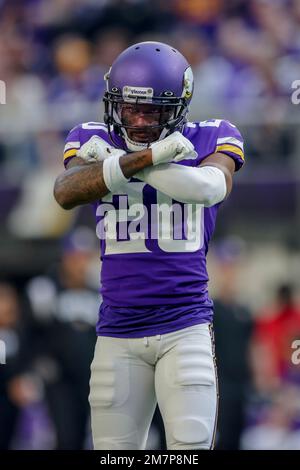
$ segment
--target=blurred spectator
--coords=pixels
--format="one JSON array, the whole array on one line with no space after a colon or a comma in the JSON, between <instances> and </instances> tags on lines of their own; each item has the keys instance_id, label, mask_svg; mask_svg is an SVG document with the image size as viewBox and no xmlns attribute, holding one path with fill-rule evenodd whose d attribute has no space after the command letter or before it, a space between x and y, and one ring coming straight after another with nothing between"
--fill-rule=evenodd
<instances>
[{"instance_id":1,"label":"blurred spectator","mask_svg":"<svg viewBox=\"0 0 300 470\"><path fill-rule=\"evenodd\" d=\"M239 273L239 266L241 254L241 244L235 240L227 239L217 248L218 264L221 280L217 296L214 300L214 325L217 368L220 393L216 449L229 450L236 450L240 448L240 439L245 423L245 410L251 382L249 355L249 348L253 325L250 313L247 308L236 301L236 280Z\"/></svg>"},{"instance_id":2,"label":"blurred spectator","mask_svg":"<svg viewBox=\"0 0 300 470\"><path fill-rule=\"evenodd\" d=\"M203 27L212 27L216 25L219 21L222 16L222 14L224 7L224 0L203 0L199 1L195 0L175 0L174 4L175 12L179 15L181 19L193 24L196 24Z\"/></svg>"},{"instance_id":3,"label":"blurred spectator","mask_svg":"<svg viewBox=\"0 0 300 470\"><path fill-rule=\"evenodd\" d=\"M69 212L67 213L59 208L53 196L53 187L55 179L60 170L60 164L59 157L62 153L61 138L57 132L50 131L36 134L35 144L30 147L31 153L31 157L33 161L31 166L27 165L27 170L25 174L19 174L22 178L22 186L19 196L10 213L7 221L7 225L11 233L16 236L22 238L38 238L59 236L64 234L68 229L72 223L76 215L76 211ZM6 179L15 183L20 179L15 179L17 170L13 175L9 173ZM38 162L34 161L34 156L40 155Z\"/></svg>"},{"instance_id":4,"label":"blurred spectator","mask_svg":"<svg viewBox=\"0 0 300 470\"><path fill-rule=\"evenodd\" d=\"M291 357L293 352L292 347L293 340L300 339L300 306L296 300L294 291L292 285L288 284L278 286L273 304L266 307L260 312L256 322L253 343L253 366L255 374L255 381L258 391L263 393L276 391L286 382L294 382L300 386L300 369L298 365L293 364Z\"/></svg>"},{"instance_id":5,"label":"blurred spectator","mask_svg":"<svg viewBox=\"0 0 300 470\"><path fill-rule=\"evenodd\" d=\"M34 344L32 341L32 331L29 324L26 320L27 316L16 291L10 284L0 283L0 340L4 342L6 354L6 363L0 365L0 447L1 451L11 447L22 409L31 404L39 400L39 388L33 373L32 367L34 356Z\"/></svg>"},{"instance_id":6,"label":"blurred spectator","mask_svg":"<svg viewBox=\"0 0 300 470\"><path fill-rule=\"evenodd\" d=\"M294 290L291 284L281 284L276 290L274 302L260 312L256 321L252 347L252 364L254 375L254 381L257 392L256 400L252 400L249 410L249 421L248 426L243 436L243 448L250 449L274 449L278 450L291 449L300 449L300 402L299 398L300 376L299 364L295 364L292 360L293 349L292 345L295 339L300 340L300 308L295 296Z\"/></svg>"},{"instance_id":7,"label":"blurred spectator","mask_svg":"<svg viewBox=\"0 0 300 470\"><path fill-rule=\"evenodd\" d=\"M36 320L40 325L40 356L37 362L36 367L45 384L45 394L50 417L54 425L56 436L56 449L73 450L86 448L88 444L89 428L88 429L89 409L88 400L90 369L96 337L95 328L100 300L100 295L91 284L90 267L95 255L95 235L85 227L76 230L65 239L61 262L53 278L41 277L34 278L29 284L27 289L29 297Z\"/></svg>"},{"instance_id":8,"label":"blurred spectator","mask_svg":"<svg viewBox=\"0 0 300 470\"><path fill-rule=\"evenodd\" d=\"M222 57L215 51L212 43L208 37L193 28L186 28L176 29L173 37L175 47L181 51L187 58L192 67L195 81L193 101L198 104L197 115L196 119L199 119L199 113L205 120L208 117L217 117L226 106L225 99L227 93L230 88L233 79L234 71L229 61Z\"/></svg>"},{"instance_id":9,"label":"blurred spectator","mask_svg":"<svg viewBox=\"0 0 300 470\"><path fill-rule=\"evenodd\" d=\"M103 79L104 74L108 71L113 62L119 54L129 46L128 30L120 28L113 28L99 33L95 40L94 47L94 53L93 58L94 66L97 67L97 73L99 73L100 78ZM98 99L101 95L101 90L98 90ZM104 80L103 82L103 88L104 86Z\"/></svg>"},{"instance_id":10,"label":"blurred spectator","mask_svg":"<svg viewBox=\"0 0 300 470\"><path fill-rule=\"evenodd\" d=\"M101 91L100 82L102 85L103 77L99 77L95 86L92 82L94 78L90 76L90 72L89 68L91 61L91 46L90 42L79 36L62 36L54 46L53 56L56 73L55 77L50 83L48 89L48 98L50 102L60 102L66 105L93 98L98 98Z\"/></svg>"}]
</instances>

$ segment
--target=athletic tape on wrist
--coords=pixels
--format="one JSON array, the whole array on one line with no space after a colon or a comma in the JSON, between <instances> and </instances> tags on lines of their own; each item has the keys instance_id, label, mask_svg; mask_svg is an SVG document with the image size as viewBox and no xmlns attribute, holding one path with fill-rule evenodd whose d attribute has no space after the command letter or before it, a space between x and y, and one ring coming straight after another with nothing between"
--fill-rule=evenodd
<instances>
[{"instance_id":1,"label":"athletic tape on wrist","mask_svg":"<svg viewBox=\"0 0 300 470\"><path fill-rule=\"evenodd\" d=\"M120 156L114 156L108 158L104 160L103 165L103 175L104 181L107 187L112 193L117 191L121 185L127 183L129 180L124 175L121 169L119 161Z\"/></svg>"}]
</instances>

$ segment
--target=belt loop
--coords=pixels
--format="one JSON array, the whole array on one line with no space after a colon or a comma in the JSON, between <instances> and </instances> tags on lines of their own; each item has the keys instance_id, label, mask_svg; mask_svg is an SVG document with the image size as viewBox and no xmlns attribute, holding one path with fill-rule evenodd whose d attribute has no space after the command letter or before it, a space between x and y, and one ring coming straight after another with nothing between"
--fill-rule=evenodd
<instances>
[{"instance_id":1,"label":"belt loop","mask_svg":"<svg viewBox=\"0 0 300 470\"><path fill-rule=\"evenodd\" d=\"M148 337L144 337L144 344L147 348L148 346Z\"/></svg>"},{"instance_id":2,"label":"belt loop","mask_svg":"<svg viewBox=\"0 0 300 470\"><path fill-rule=\"evenodd\" d=\"M161 340L161 335L159 334L160 335L156 335L156 340L159 341Z\"/></svg>"}]
</instances>

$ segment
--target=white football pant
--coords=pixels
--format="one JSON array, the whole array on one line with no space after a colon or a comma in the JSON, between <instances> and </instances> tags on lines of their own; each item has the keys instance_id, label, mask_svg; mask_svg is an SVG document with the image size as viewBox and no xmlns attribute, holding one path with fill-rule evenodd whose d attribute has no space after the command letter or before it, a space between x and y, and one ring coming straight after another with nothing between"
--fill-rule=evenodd
<instances>
[{"instance_id":1,"label":"white football pant","mask_svg":"<svg viewBox=\"0 0 300 470\"><path fill-rule=\"evenodd\" d=\"M94 357L91 367L90 394L92 429L94 448L98 450L140 450L145 449L148 433L157 402L164 422L167 445L169 450L198 449L209 449L213 447L217 414L217 384L211 326L207 324L201 324L166 334L142 338L117 338L101 336L97 339Z\"/></svg>"}]
</instances>

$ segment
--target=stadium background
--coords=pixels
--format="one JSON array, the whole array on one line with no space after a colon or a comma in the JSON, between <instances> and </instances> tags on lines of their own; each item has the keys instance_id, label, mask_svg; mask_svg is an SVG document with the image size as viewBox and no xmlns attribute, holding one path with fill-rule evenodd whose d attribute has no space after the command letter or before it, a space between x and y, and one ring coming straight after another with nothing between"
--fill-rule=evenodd
<instances>
[{"instance_id":1,"label":"stadium background","mask_svg":"<svg viewBox=\"0 0 300 470\"><path fill-rule=\"evenodd\" d=\"M300 367L295 340L300 340L300 313L299 294L300 272L300 188L299 184L300 134L300 106L292 102L293 82L300 79L300 0L294 0L60 0L0 0L0 81L6 85L6 105L2 92L0 111L0 337L6 343L6 364L0 364L0 449L75 449L91 447L87 400L89 365L95 340L94 327L98 300L99 256L93 216L88 206L67 213L59 208L52 196L53 181L62 169L62 152L65 134L78 122L102 120L103 110L101 98L104 88L103 76L116 56L128 45L143 40L159 40L176 46L192 64L195 78L195 91L190 114L190 119L226 118L237 124L245 139L246 165L235 178L234 191L220 212L209 257L210 291L215 301L216 352L219 369L221 398L217 447L225 449L300 448ZM160 419L156 416L147 445L153 449L163 446Z\"/></svg>"}]
</instances>

